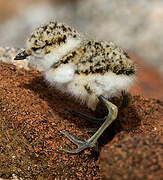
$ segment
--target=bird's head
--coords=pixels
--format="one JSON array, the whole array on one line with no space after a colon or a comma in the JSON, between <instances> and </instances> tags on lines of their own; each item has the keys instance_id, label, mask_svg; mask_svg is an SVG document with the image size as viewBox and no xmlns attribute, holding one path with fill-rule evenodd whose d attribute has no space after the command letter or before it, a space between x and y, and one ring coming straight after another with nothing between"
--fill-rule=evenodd
<instances>
[{"instance_id":1,"label":"bird's head","mask_svg":"<svg viewBox=\"0 0 163 180\"><path fill-rule=\"evenodd\" d=\"M32 59L30 60L35 61L34 64L38 64L41 62L38 60L45 61L50 59L45 57L50 57L52 60L54 56L61 57L74 48L81 38L80 34L72 28L62 23L52 22L49 23L42 26L41 26L35 30L27 40L26 45L26 50L23 51L16 55L15 60ZM60 49L59 51L57 50Z\"/></svg>"},{"instance_id":2,"label":"bird's head","mask_svg":"<svg viewBox=\"0 0 163 180\"><path fill-rule=\"evenodd\" d=\"M36 29L27 40L26 45L26 50L22 52L19 53L15 58L15 60L21 60L26 58L29 56L33 55L37 57L43 56L50 53L55 49L67 43L67 41L71 38L75 40L78 39L80 39L80 34L75 30L67 25L63 24L64 23L51 22L50 23L43 25Z\"/></svg>"}]
</instances>

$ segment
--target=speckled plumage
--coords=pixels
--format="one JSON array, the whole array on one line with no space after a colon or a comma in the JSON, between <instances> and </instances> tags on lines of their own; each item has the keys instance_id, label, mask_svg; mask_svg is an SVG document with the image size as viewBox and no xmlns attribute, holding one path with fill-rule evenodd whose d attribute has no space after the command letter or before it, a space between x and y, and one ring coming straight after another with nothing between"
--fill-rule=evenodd
<instances>
[{"instance_id":1,"label":"speckled plumage","mask_svg":"<svg viewBox=\"0 0 163 180\"><path fill-rule=\"evenodd\" d=\"M84 41L80 47L76 49L71 51L60 59L60 61L59 61L52 66L54 68L58 68L60 64L65 64L73 62L76 66L75 71L78 74L93 74L97 73L104 74L109 71L110 71L117 74L118 75L120 74L131 75L135 73L135 67L133 63L130 59L128 55L120 48L115 45L114 43L110 42L101 42L93 40L86 40L88 41Z\"/></svg>"},{"instance_id":2,"label":"speckled plumage","mask_svg":"<svg viewBox=\"0 0 163 180\"><path fill-rule=\"evenodd\" d=\"M27 41L27 47L35 52L36 51L41 49L45 54L47 54L49 53L59 46L65 43L66 43L68 38L76 38L74 39L80 38L80 34L75 30L66 25L66 24L54 22L49 22L51 23L41 26L33 32L31 36Z\"/></svg>"},{"instance_id":3,"label":"speckled plumage","mask_svg":"<svg viewBox=\"0 0 163 180\"><path fill-rule=\"evenodd\" d=\"M68 26L62 23L50 22L50 23L42 26L35 30L27 41L26 50L26 54L29 55L29 60L34 64L39 67L40 70L44 71L44 75L46 80L53 86L59 89L60 91L67 92L78 99L82 102L88 104L86 105L94 111L98 102L98 96L102 95L108 98L116 95L120 91L128 89L132 84L135 78L135 74L136 70L134 63L124 51L113 43L111 42L99 41L86 39L75 30Z\"/></svg>"}]
</instances>

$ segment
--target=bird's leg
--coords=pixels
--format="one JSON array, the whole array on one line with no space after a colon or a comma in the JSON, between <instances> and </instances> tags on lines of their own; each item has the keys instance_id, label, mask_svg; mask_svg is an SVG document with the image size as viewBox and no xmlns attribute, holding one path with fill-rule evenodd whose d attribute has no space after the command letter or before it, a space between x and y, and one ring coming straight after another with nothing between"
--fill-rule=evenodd
<instances>
[{"instance_id":1,"label":"bird's leg","mask_svg":"<svg viewBox=\"0 0 163 180\"><path fill-rule=\"evenodd\" d=\"M98 124L100 124L106 120L107 116L106 116L102 118L98 118L89 116L81 112L77 111L73 111L74 114L78 115L78 116L88 120L88 121Z\"/></svg>"},{"instance_id":2,"label":"bird's leg","mask_svg":"<svg viewBox=\"0 0 163 180\"><path fill-rule=\"evenodd\" d=\"M122 97L122 101L121 108L127 107L131 102L132 98L131 94L127 92L124 90L122 91L121 92L122 96L120 97Z\"/></svg>"},{"instance_id":3,"label":"bird's leg","mask_svg":"<svg viewBox=\"0 0 163 180\"><path fill-rule=\"evenodd\" d=\"M99 118L88 116L88 115L83 113L79 111L73 111L74 114L79 116L80 117L81 117L88 120L88 121L98 124L100 124L106 120L107 116L103 117L104 118ZM121 93L122 97L121 95L122 102L121 107L123 108L128 106L131 102L132 97L131 94L124 90L122 90Z\"/></svg>"},{"instance_id":4,"label":"bird's leg","mask_svg":"<svg viewBox=\"0 0 163 180\"><path fill-rule=\"evenodd\" d=\"M108 126L117 118L118 110L117 106L116 106L110 102L105 98L101 95L99 96L99 100L103 102L107 108L108 110L108 115L106 116L106 120L104 122L94 135L89 139L85 142L78 140L71 135L66 131L64 130L60 132L65 135L69 140L78 146L78 148L76 149L70 150L62 148L59 149L69 153L78 153L87 148L91 148L95 146L98 139Z\"/></svg>"},{"instance_id":5,"label":"bird's leg","mask_svg":"<svg viewBox=\"0 0 163 180\"><path fill-rule=\"evenodd\" d=\"M89 116L81 112L77 111L73 111L74 114L78 115L78 116L88 120L88 121L98 124L102 125L101 124L106 120L106 116L102 118L98 118ZM90 106L92 110L95 110L96 108L97 102L98 104L98 99L96 95L95 96L95 92L93 95L90 95L87 101L87 104L89 108ZM92 91L93 91L90 87L88 88Z\"/></svg>"}]
</instances>

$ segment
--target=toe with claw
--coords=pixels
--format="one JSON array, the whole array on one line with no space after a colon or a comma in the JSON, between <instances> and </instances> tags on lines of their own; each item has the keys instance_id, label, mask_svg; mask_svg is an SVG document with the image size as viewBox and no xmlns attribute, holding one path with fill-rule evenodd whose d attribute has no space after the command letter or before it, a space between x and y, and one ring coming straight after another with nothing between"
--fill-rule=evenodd
<instances>
[{"instance_id":1,"label":"toe with claw","mask_svg":"<svg viewBox=\"0 0 163 180\"><path fill-rule=\"evenodd\" d=\"M75 138L66 131L65 130L61 130L63 131L59 131L66 136L71 142L78 146L78 148L76 149L69 150L61 147L60 150L70 153L74 153L72 154L78 153L85 149L92 147L94 147L94 144L92 144L86 141L87 142L81 141Z\"/></svg>"}]
</instances>

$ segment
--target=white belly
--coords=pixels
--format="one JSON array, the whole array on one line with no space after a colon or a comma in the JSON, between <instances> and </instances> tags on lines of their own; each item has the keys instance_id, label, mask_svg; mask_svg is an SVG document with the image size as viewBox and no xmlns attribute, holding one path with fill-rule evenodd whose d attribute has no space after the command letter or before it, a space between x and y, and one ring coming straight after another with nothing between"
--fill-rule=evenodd
<instances>
[{"instance_id":1,"label":"white belly","mask_svg":"<svg viewBox=\"0 0 163 180\"><path fill-rule=\"evenodd\" d=\"M77 98L79 98L82 102L87 104L89 108L95 110L98 100L98 96L102 95L107 98L113 97L121 91L124 90L126 90L131 87L135 78L135 76L117 75L111 72L107 72L109 73L105 73L105 75L85 75L79 76L81 75L75 75L72 81L68 83L66 88L68 92ZM87 85L88 85L92 91L92 93L88 93L84 86Z\"/></svg>"},{"instance_id":2,"label":"white belly","mask_svg":"<svg viewBox=\"0 0 163 180\"><path fill-rule=\"evenodd\" d=\"M52 69L48 70L45 74L45 79L53 86L54 86L61 91L69 93L72 96L79 100L80 103L86 103L88 107L95 111L96 107L96 106L98 102L98 96L102 95L107 98L113 97L121 91L123 90L127 90L132 84L135 78L135 76L134 75L130 76L124 75L117 75L111 72L108 72L103 75L101 74L93 74L87 75L83 74L77 75L79 74L75 74L73 67L71 64L67 64L57 69ZM86 87L86 86L91 89L90 90L89 92Z\"/></svg>"}]
</instances>

